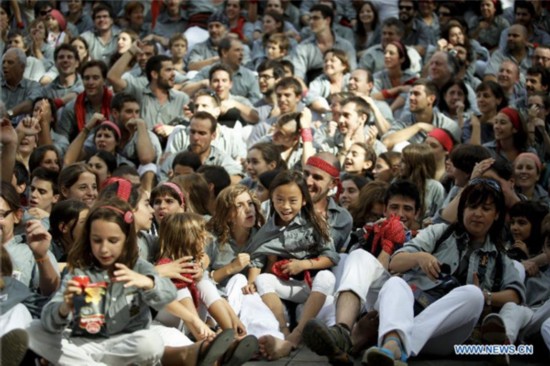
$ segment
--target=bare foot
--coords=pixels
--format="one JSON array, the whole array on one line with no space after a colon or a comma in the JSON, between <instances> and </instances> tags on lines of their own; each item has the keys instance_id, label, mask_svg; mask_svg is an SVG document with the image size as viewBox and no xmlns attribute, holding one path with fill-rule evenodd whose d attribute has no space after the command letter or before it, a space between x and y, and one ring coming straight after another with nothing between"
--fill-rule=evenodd
<instances>
[{"instance_id":1,"label":"bare foot","mask_svg":"<svg viewBox=\"0 0 550 366\"><path fill-rule=\"evenodd\" d=\"M269 360L276 360L288 356L295 346L290 342L286 340L282 340L269 335L259 338L259 348L260 352L263 356Z\"/></svg>"}]
</instances>

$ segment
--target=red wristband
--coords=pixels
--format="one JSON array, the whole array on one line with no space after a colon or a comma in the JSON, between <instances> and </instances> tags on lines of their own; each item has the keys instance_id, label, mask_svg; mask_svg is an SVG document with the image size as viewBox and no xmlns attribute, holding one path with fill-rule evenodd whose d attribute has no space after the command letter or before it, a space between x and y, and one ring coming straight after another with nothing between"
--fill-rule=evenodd
<instances>
[{"instance_id":1,"label":"red wristband","mask_svg":"<svg viewBox=\"0 0 550 366\"><path fill-rule=\"evenodd\" d=\"M313 137L312 130L311 128L302 128L301 131L301 137L303 142L311 142L313 141Z\"/></svg>"},{"instance_id":2,"label":"red wristband","mask_svg":"<svg viewBox=\"0 0 550 366\"><path fill-rule=\"evenodd\" d=\"M389 99L394 97L395 96L386 89L384 89L380 92L382 92L383 96L385 99Z\"/></svg>"},{"instance_id":3,"label":"red wristband","mask_svg":"<svg viewBox=\"0 0 550 366\"><path fill-rule=\"evenodd\" d=\"M17 28L22 29L26 28L25 27L25 26L24 22L20 21L22 22L17 22Z\"/></svg>"}]
</instances>

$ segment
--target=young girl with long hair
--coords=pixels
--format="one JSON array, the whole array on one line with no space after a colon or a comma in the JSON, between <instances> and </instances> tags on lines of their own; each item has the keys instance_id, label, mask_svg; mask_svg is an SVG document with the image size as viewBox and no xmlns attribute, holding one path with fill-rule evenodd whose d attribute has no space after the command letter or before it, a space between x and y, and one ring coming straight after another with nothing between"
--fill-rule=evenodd
<instances>
[{"instance_id":1,"label":"young girl with long hair","mask_svg":"<svg viewBox=\"0 0 550 366\"><path fill-rule=\"evenodd\" d=\"M97 177L85 163L76 163L64 167L59 174L59 187L62 199L66 199L73 198L81 201L85 203L90 207L96 202L98 191L98 181Z\"/></svg>"},{"instance_id":2,"label":"young girl with long hair","mask_svg":"<svg viewBox=\"0 0 550 366\"><path fill-rule=\"evenodd\" d=\"M52 236L52 241L50 249L58 261L62 262L66 262L68 254L73 244L80 236L89 208L85 203L75 199L68 199L57 203L53 207L49 218L50 224L50 232Z\"/></svg>"},{"instance_id":3,"label":"young girl with long hair","mask_svg":"<svg viewBox=\"0 0 550 366\"><path fill-rule=\"evenodd\" d=\"M92 208L87 218L82 235L68 254L68 272L60 289L43 309L40 323L34 322L31 326L31 347L37 354L56 364L77 363L129 364L134 363L155 364L162 360L162 364L175 364L177 360L190 364L200 363L200 359L216 357L212 362L221 356L233 340L233 331L222 333L210 348L216 352L202 352L200 347L188 346L191 342L177 330L151 324L151 306L158 311L175 299L176 291L169 279L159 276L152 264L140 259L132 210L129 204L119 199L100 202ZM78 281L87 276L89 283L105 282L104 292L104 330L109 338L92 338L84 336L70 336L66 330L71 321L77 296L83 295L85 290ZM87 291L85 296L92 296Z\"/></svg>"},{"instance_id":4,"label":"young girl with long hair","mask_svg":"<svg viewBox=\"0 0 550 366\"><path fill-rule=\"evenodd\" d=\"M421 213L419 217L424 218L432 217L441 207L445 198L445 190L441 184L434 179L436 168L436 164L432 149L428 144L410 144L403 149L400 175L402 179L408 180L414 183L420 191L422 206L419 212Z\"/></svg>"},{"instance_id":5,"label":"young girl with long hair","mask_svg":"<svg viewBox=\"0 0 550 366\"><path fill-rule=\"evenodd\" d=\"M266 267L269 273L260 274L255 281L258 292L267 306L271 309L279 323L279 328L285 336L285 341L269 335L260 338L260 350L264 356L272 360L287 356L301 341L302 330L307 321L318 315L328 297L333 294L336 280L333 273L328 269L336 265L340 260L330 236L328 224L315 210L304 176L299 172L291 170L279 173L270 186L271 216L265 225L258 231L251 244L254 248L251 265L258 268ZM281 299L285 299L298 303L306 303L297 326L291 333L288 328ZM310 271L318 271L316 274Z\"/></svg>"},{"instance_id":6,"label":"young girl with long hair","mask_svg":"<svg viewBox=\"0 0 550 366\"><path fill-rule=\"evenodd\" d=\"M246 171L249 176L245 178L239 183L251 189L255 189L258 184L258 176L267 171L286 169L286 163L282 160L279 148L272 143L266 142L254 144L248 151L246 162Z\"/></svg>"},{"instance_id":7,"label":"young girl with long hair","mask_svg":"<svg viewBox=\"0 0 550 366\"><path fill-rule=\"evenodd\" d=\"M205 319L207 310L222 329L234 329L236 335L243 338L235 348L234 356L245 362L257 351L257 341L255 337L245 337L246 329L228 304L218 293L213 283L206 278L183 274L183 278L172 280L178 290L177 301L167 305L166 310L172 314L177 314L190 329L194 336L198 339L211 338L214 334L201 319ZM206 229L206 222L200 215L188 212L170 215L162 222L159 235L160 249L158 264L167 263L183 258L198 264L203 268L207 266L210 261L205 253L205 248L211 236ZM156 318L165 324L170 321L170 317L166 317L163 310ZM243 354L244 349L250 351Z\"/></svg>"}]
</instances>

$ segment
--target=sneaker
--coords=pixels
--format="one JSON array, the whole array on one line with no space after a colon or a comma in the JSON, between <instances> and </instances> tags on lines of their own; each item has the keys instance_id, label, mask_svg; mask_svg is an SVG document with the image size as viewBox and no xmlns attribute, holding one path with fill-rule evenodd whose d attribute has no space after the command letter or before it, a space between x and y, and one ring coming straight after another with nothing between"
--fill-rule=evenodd
<instances>
[{"instance_id":1,"label":"sneaker","mask_svg":"<svg viewBox=\"0 0 550 366\"><path fill-rule=\"evenodd\" d=\"M506 334L506 330L505 325L501 317L497 314L489 314L483 319L480 331L481 335L482 344L493 345L507 345L512 344ZM510 360L509 355L505 354L506 355L496 355L491 357L490 365L495 366L506 366L510 365Z\"/></svg>"},{"instance_id":2,"label":"sneaker","mask_svg":"<svg viewBox=\"0 0 550 366\"><path fill-rule=\"evenodd\" d=\"M304 328L302 336L303 342L314 352L319 355L328 357L329 361L332 365L344 366L353 365L354 361L349 354L352 344L349 330L344 326L339 324L329 327L323 322L317 319L313 319L308 322Z\"/></svg>"},{"instance_id":3,"label":"sneaker","mask_svg":"<svg viewBox=\"0 0 550 366\"><path fill-rule=\"evenodd\" d=\"M26 331L22 329L14 329L9 332L5 334L1 337L1 342L0 349L5 350L1 353L0 364L4 366L18 366L24 358L28 348L28 341L29 343L28 335ZM10 352L6 352L7 349Z\"/></svg>"}]
</instances>

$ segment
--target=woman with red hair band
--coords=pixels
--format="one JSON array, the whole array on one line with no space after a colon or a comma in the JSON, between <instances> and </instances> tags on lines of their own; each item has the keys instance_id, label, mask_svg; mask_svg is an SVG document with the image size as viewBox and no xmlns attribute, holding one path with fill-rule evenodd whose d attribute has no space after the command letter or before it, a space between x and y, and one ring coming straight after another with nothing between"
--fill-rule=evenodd
<instances>
[{"instance_id":1,"label":"woman with red hair band","mask_svg":"<svg viewBox=\"0 0 550 366\"><path fill-rule=\"evenodd\" d=\"M424 142L432 148L436 162L435 179L441 182L446 176L446 164L447 158L456 143L453 138L449 131L440 128L436 128L430 132Z\"/></svg>"},{"instance_id":2,"label":"woman with red hair band","mask_svg":"<svg viewBox=\"0 0 550 366\"><path fill-rule=\"evenodd\" d=\"M494 140L482 145L489 150L494 158L500 157L512 163L520 153L525 152L531 152L536 154L536 150L528 145L528 137L521 117L517 109L506 107L501 109L493 119Z\"/></svg>"}]
</instances>

